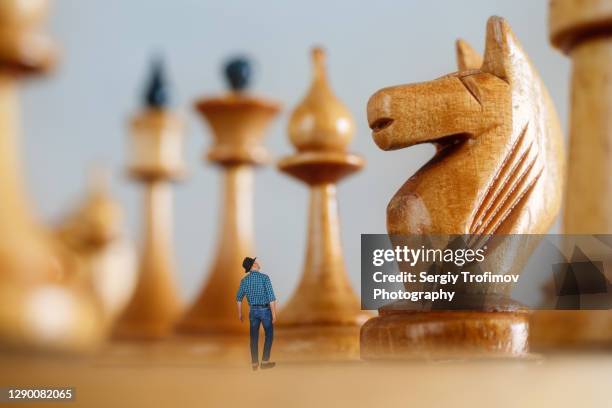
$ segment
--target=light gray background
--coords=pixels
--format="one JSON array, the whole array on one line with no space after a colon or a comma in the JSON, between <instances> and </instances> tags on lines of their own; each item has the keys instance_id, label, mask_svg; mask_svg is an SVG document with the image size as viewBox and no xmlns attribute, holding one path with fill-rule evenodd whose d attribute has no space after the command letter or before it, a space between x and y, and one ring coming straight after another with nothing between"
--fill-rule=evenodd
<instances>
[{"instance_id":1,"label":"light gray background","mask_svg":"<svg viewBox=\"0 0 612 408\"><path fill-rule=\"evenodd\" d=\"M384 153L372 143L364 109L369 96L380 87L431 79L455 70L454 40L460 36L482 51L487 16L496 14L507 18L549 88L566 130L569 62L548 44L546 1L510 0L347 1L315 0L287 2L270 1L136 0L55 0L48 29L64 52L57 70L49 79L28 82L24 92L24 151L28 185L40 213L49 221L56 220L82 196L88 167L95 161L106 163L112 170L113 193L125 208L127 232L137 240L139 234L141 199L139 186L125 178L127 119L137 109L150 56L159 50L166 55L172 82L175 107L189 118L185 160L191 171L190 178L175 188L175 237L177 264L183 296L187 299L194 297L206 275L215 247L220 180L218 170L200 159L211 138L191 107L195 98L220 92L225 88L220 73L221 62L235 53L245 53L257 60L254 90L283 102L285 109L268 134L267 145L277 158L292 151L285 130L290 110L301 99L310 81L309 47L319 43L327 49L330 78L337 94L354 113L357 131L350 149L365 156L368 162L365 170L339 185L339 204L347 268L356 291L359 285L360 233L385 233L385 205L404 181L434 153L431 145ZM305 254L307 188L270 167L256 173L256 248L265 271L272 276L280 302L286 300L297 283Z\"/></svg>"}]
</instances>

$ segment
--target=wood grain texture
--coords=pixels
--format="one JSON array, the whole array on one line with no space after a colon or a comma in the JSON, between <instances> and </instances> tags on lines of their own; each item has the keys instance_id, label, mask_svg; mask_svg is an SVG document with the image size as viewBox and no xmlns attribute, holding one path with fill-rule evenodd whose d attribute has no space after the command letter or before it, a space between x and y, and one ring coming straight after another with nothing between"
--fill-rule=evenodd
<instances>
[{"instance_id":1,"label":"wood grain texture","mask_svg":"<svg viewBox=\"0 0 612 408\"><path fill-rule=\"evenodd\" d=\"M414 358L438 360L444 359L489 357L496 356L525 356L528 349L529 323L529 315L526 311L508 312L443 311L419 312L392 312L381 310L382 319L373 319L365 323L361 333L361 343L366 346L361 348L361 357L366 360ZM389 352L388 345L392 343L393 351Z\"/></svg>"},{"instance_id":2,"label":"wood grain texture","mask_svg":"<svg viewBox=\"0 0 612 408\"><path fill-rule=\"evenodd\" d=\"M365 162L362 158L346 151L352 137L354 126L352 117L346 108L333 93L329 85L325 70L325 55L322 49L314 48L312 52L313 66L313 80L305 97L293 111L288 126L290 140L298 152L279 161L278 166L280 170L309 185L308 235L305 261L302 274L297 288L279 315L277 348L280 353L292 354L299 359L325 358L323 354L337 358L358 358L358 328L369 315L360 310L360 303L349 282L344 263L340 238L340 225L338 213L335 184L344 177L361 169Z\"/></svg>"},{"instance_id":3,"label":"wood grain texture","mask_svg":"<svg viewBox=\"0 0 612 408\"><path fill-rule=\"evenodd\" d=\"M544 85L507 23L499 17L491 17L487 24L484 58L480 59L473 49L461 41L456 45L459 71L428 82L384 88L375 93L368 102L368 118L375 143L384 150L395 150L423 143L432 143L437 147L434 157L405 182L387 206L387 230L393 235L428 234L542 234L547 232L560 209L564 163L562 137L556 114ZM418 319L410 315L391 324L385 314L367 323L362 330L362 355L374 358L393 357L396 349L411 349L406 345L407 338L419 338L420 346L414 348L413 358L427 350L432 354L444 355L452 343L456 349L473 349L475 345L485 350L514 355L524 354L527 350L526 336L513 337L512 325L518 320L526 331L526 317L508 316L505 307L515 308L508 299L510 288L505 288L500 294L498 304L485 304L485 310L495 310L487 318L486 313L475 311L472 319L465 316L463 330L458 330L446 318L433 323L435 316L426 312ZM519 274L537 242L527 239L526 246L509 250L503 245L487 249L485 257L498 267L497 274ZM489 338L493 349L479 342L482 336ZM387 335L389 323L400 336ZM478 330L468 328L474 318L478 320ZM482 291L496 293L495 288L482 285ZM430 326L419 322L432 318ZM500 329L500 321L505 321L508 327Z\"/></svg>"},{"instance_id":4,"label":"wood grain texture","mask_svg":"<svg viewBox=\"0 0 612 408\"><path fill-rule=\"evenodd\" d=\"M244 335L248 333L248 325L237 320L235 296L244 272L241 262L245 256L255 256L253 240L253 167L268 162L269 156L262 143L266 130L281 108L277 103L241 92L231 92L220 97L205 98L195 103L196 108L206 120L212 131L213 143L208 152L207 159L221 167L223 173L217 247L205 282L196 299L179 323L178 330L183 333L195 333L219 336L240 334Z\"/></svg>"},{"instance_id":5,"label":"wood grain texture","mask_svg":"<svg viewBox=\"0 0 612 408\"><path fill-rule=\"evenodd\" d=\"M243 407L246 395L252 405L271 407L297 407L330 406L341 408L406 406L409 399L410 406L472 408L496 406L502 408L554 406L558 407L609 406L609 372L612 365L612 356L608 353L555 355L533 360L486 359L477 361L444 362L433 364L429 362L415 362L291 364L278 360L275 370L253 373L249 368L247 347L242 346L243 353L232 363L213 363L201 360L201 352L205 345L195 341L191 344L172 345L151 343L129 349L118 347L92 359L71 359L0 355L0 381L19 387L30 387L34 384L44 384L48 387L64 387L68 384L76 389L76 400L73 404L57 403L49 406L84 406L90 408L117 406L148 407L204 406L209 407ZM235 389L240 383L240 393Z\"/></svg>"}]
</instances>

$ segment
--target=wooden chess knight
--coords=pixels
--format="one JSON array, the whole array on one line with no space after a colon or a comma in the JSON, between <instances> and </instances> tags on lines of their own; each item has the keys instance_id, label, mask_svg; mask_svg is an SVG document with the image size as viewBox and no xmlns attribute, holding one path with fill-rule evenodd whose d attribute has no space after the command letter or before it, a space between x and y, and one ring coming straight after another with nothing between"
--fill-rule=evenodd
<instances>
[{"instance_id":1,"label":"wooden chess knight","mask_svg":"<svg viewBox=\"0 0 612 408\"><path fill-rule=\"evenodd\" d=\"M423 143L433 143L437 149L434 157L406 182L393 197L387 208L387 228L389 234L403 235L416 234L542 234L547 232L560 208L563 171L562 137L556 114L543 83L505 20L492 16L487 23L484 59L461 40L457 45L459 71L428 82L384 88L375 93L368 102L368 119L376 144L384 150L395 150ZM361 330L361 352L363 358L426 357L441 357L488 353L511 356L523 355L528 351L528 314L508 299L508 287L491 297L499 301L485 303L481 310L457 311L408 311L380 309L380 316L367 322ZM499 273L519 273L536 240L527 240L521 250L500 248L486 256L499 258ZM485 294L494 289L484 287Z\"/></svg>"}]
</instances>

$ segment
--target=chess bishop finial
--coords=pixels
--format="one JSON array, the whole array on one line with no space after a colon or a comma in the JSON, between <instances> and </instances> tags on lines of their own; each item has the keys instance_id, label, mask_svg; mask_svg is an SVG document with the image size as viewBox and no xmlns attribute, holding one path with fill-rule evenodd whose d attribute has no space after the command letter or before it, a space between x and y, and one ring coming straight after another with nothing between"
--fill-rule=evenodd
<instances>
[{"instance_id":1,"label":"chess bishop finial","mask_svg":"<svg viewBox=\"0 0 612 408\"><path fill-rule=\"evenodd\" d=\"M359 300L351 287L345 268L340 237L340 227L336 196L336 183L343 178L360 170L364 164L364 159L346 151L354 133L353 119L347 108L338 100L329 85L325 69L325 54L322 48L314 48L312 52L313 76L311 86L303 100L297 105L291 115L288 126L289 138L298 152L279 161L278 168L308 185L310 192L306 257L301 278L297 288L285 307L279 312L278 348L279 352L287 351L287 358L309 359L313 358L334 358L345 359L358 358L360 326L370 315L361 311ZM298 342L302 345L299 357L290 352ZM322 357L323 349L328 355Z\"/></svg>"},{"instance_id":2,"label":"chess bishop finial","mask_svg":"<svg viewBox=\"0 0 612 408\"><path fill-rule=\"evenodd\" d=\"M288 131L291 142L298 151L345 151L354 134L354 122L352 116L344 104L340 102L332 90L328 82L325 64L326 54L321 47L312 49L313 77L309 91L303 100L293 111L289 122Z\"/></svg>"},{"instance_id":3,"label":"chess bishop finial","mask_svg":"<svg viewBox=\"0 0 612 408\"><path fill-rule=\"evenodd\" d=\"M223 173L222 198L218 244L208 277L195 301L180 322L178 328L182 333L203 333L217 335L248 333L248 327L236 319L235 302L229 302L234 296L244 274L241 264L244 256L253 256L253 167L269 162L269 155L262 143L265 131L281 109L278 103L251 94L245 90L250 81L250 63L242 58L230 60L224 69L226 79L231 88L229 92L218 97L203 98L195 103L195 107L210 127L213 141L205 158L221 167Z\"/></svg>"},{"instance_id":4,"label":"chess bishop finial","mask_svg":"<svg viewBox=\"0 0 612 408\"><path fill-rule=\"evenodd\" d=\"M131 123L132 137L131 162L129 168L130 175L145 186L144 232L141 251L138 282L131 299L117 322L114 335L119 338L158 338L170 333L181 311L181 303L177 292L171 235L172 225L172 198L169 181L179 179L184 174L183 151L183 127L181 118L168 108L169 97L161 60L155 60L152 67L150 80L144 95L144 109L134 117Z\"/></svg>"}]
</instances>

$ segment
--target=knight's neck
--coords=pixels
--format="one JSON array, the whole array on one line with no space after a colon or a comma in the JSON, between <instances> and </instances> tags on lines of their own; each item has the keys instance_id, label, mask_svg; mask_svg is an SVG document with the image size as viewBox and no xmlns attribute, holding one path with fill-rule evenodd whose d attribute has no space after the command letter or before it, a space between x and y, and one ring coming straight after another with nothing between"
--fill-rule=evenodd
<instances>
[{"instance_id":1,"label":"knight's neck","mask_svg":"<svg viewBox=\"0 0 612 408\"><path fill-rule=\"evenodd\" d=\"M500 166L506 155L494 147L501 138L501 129L497 128L464 143L439 150L434 157L420 169L402 186L389 203L387 210L387 227L389 234L405 235L414 234L468 234L477 209L487 188L491 185ZM497 155L490 154L497 151Z\"/></svg>"}]
</instances>

